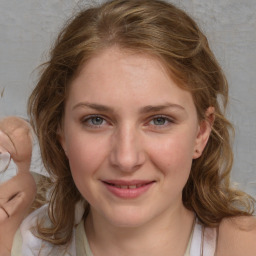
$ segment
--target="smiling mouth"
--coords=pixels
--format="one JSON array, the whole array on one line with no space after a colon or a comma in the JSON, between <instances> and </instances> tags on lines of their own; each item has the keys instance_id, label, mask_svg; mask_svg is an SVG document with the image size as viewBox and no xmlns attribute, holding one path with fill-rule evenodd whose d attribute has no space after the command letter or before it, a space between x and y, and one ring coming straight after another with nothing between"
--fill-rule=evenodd
<instances>
[{"instance_id":1,"label":"smiling mouth","mask_svg":"<svg viewBox=\"0 0 256 256\"><path fill-rule=\"evenodd\" d=\"M102 181L106 184L110 186L111 186L122 189L134 189L143 187L155 182L155 181L146 182L134 184L123 184L119 182L117 183L110 182L104 181Z\"/></svg>"},{"instance_id":2,"label":"smiling mouth","mask_svg":"<svg viewBox=\"0 0 256 256\"><path fill-rule=\"evenodd\" d=\"M150 183L144 184L130 185L118 185L105 182L109 185L117 188L128 189L134 189L142 187L147 185L148 184Z\"/></svg>"},{"instance_id":3,"label":"smiling mouth","mask_svg":"<svg viewBox=\"0 0 256 256\"><path fill-rule=\"evenodd\" d=\"M139 180L135 181L136 180L132 181L112 180L108 180L106 181L102 181L105 185L109 192L120 198L127 199L133 199L138 197L147 192L156 181L143 181Z\"/></svg>"}]
</instances>

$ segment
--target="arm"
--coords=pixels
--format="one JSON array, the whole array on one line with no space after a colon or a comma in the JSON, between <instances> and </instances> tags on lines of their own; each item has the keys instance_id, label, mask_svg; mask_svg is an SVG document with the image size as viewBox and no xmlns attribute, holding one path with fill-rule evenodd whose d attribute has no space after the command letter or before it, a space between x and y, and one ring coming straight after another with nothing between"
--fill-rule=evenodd
<instances>
[{"instance_id":1,"label":"arm","mask_svg":"<svg viewBox=\"0 0 256 256\"><path fill-rule=\"evenodd\" d=\"M18 172L16 176L0 185L0 256L9 255L11 249L14 236L22 221L26 215L34 199L36 191L36 188L34 180L29 171L32 152L32 139L30 126L25 120L15 117L8 117L0 121L0 153L8 152L15 163L17 167Z\"/></svg>"}]
</instances>

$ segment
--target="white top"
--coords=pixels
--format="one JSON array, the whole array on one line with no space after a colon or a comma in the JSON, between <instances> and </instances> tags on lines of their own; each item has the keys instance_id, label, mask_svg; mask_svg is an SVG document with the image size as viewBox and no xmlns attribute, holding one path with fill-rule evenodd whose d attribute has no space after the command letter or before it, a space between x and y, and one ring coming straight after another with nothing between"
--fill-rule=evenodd
<instances>
[{"instance_id":1,"label":"white top","mask_svg":"<svg viewBox=\"0 0 256 256\"><path fill-rule=\"evenodd\" d=\"M38 218L42 217L47 215L47 205L43 206L28 216L23 222L20 227L20 230L16 233L11 254L13 256L32 256L39 255L39 251L41 256L55 255L68 256L78 256L82 255L89 256L93 256L86 236L83 223L82 218L84 211L83 205L79 203L76 207L76 218L75 216L76 229L74 226L73 235L70 245L64 250L62 246L55 246L38 238L34 236L30 229L35 225ZM216 247L216 239L217 233L215 228L204 228L197 219L196 221L193 232L189 243L187 247L187 250L184 256L214 256L215 251Z\"/></svg>"}]
</instances>

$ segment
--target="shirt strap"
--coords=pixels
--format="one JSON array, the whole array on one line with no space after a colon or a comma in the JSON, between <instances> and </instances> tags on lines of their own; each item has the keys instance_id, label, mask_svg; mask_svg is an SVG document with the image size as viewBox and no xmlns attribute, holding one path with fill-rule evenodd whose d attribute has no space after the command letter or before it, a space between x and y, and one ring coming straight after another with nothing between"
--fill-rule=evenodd
<instances>
[{"instance_id":1,"label":"shirt strap","mask_svg":"<svg viewBox=\"0 0 256 256\"><path fill-rule=\"evenodd\" d=\"M190 256L199 256L203 255L208 256L214 256L216 248L216 244L217 232L216 228L205 227L200 223L198 219L197 218L195 225L192 239L190 252Z\"/></svg>"}]
</instances>

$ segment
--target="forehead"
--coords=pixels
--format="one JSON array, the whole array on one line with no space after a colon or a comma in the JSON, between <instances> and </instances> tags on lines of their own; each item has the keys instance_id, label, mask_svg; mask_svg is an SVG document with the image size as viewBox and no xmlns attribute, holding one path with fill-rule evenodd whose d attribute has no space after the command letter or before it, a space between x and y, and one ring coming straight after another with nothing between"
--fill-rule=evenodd
<instances>
[{"instance_id":1,"label":"forehead","mask_svg":"<svg viewBox=\"0 0 256 256\"><path fill-rule=\"evenodd\" d=\"M103 104L109 103L107 104L115 103L114 98L116 102L124 106L126 101L136 104L152 104L151 102L158 104L170 101L175 104L187 105L191 107L192 97L190 93L180 88L170 76L167 72L165 66L158 59L148 55L125 51L117 47L113 47L104 50L92 58L83 66L81 68L79 73L73 81L69 93L69 98L74 101L91 100L98 101ZM121 103L118 99L122 99Z\"/></svg>"}]
</instances>

